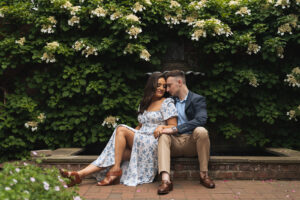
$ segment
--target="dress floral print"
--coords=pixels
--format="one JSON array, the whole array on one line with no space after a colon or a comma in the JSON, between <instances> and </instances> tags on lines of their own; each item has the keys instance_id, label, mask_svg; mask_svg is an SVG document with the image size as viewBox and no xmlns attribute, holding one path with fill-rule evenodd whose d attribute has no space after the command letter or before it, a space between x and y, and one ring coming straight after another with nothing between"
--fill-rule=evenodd
<instances>
[{"instance_id":1,"label":"dress floral print","mask_svg":"<svg viewBox=\"0 0 300 200\"><path fill-rule=\"evenodd\" d=\"M109 169L110 166L114 165L115 159L115 137L116 131L119 126L125 127L131 130L135 133L134 138L130 161L124 161L121 166L123 173L121 179L121 183L130 186L135 186L139 184L148 183L152 182L157 173L158 169L158 161L157 150L158 140L154 138L154 131L158 125L166 125L166 120L170 118L178 116L176 108L174 104L174 100L170 98L166 98L163 102L159 111L144 111L144 113L138 115L138 120L143 126L138 130L132 128L126 125L120 124L114 131L108 143L105 148L101 154L92 164L99 167L109 167L105 169L96 174L96 177L98 181L102 180Z\"/></svg>"}]
</instances>

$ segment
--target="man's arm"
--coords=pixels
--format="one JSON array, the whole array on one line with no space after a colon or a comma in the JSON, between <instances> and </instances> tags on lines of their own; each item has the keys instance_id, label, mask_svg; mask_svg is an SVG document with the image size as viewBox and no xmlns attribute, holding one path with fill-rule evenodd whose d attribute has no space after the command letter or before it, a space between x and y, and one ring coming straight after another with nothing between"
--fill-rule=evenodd
<instances>
[{"instance_id":1,"label":"man's arm","mask_svg":"<svg viewBox=\"0 0 300 200\"><path fill-rule=\"evenodd\" d=\"M203 126L206 124L207 118L207 114L205 97L199 96L197 96L192 102L194 111L195 113L195 117L191 120L178 126L177 127L179 133L183 133L192 132L196 127Z\"/></svg>"},{"instance_id":2,"label":"man's arm","mask_svg":"<svg viewBox=\"0 0 300 200\"><path fill-rule=\"evenodd\" d=\"M187 122L176 127L163 129L161 132L161 134L171 134L192 132L196 127L203 126L206 124L207 118L207 114L205 98L206 97L198 96L193 100L193 109L196 111L194 119L191 120Z\"/></svg>"}]
</instances>

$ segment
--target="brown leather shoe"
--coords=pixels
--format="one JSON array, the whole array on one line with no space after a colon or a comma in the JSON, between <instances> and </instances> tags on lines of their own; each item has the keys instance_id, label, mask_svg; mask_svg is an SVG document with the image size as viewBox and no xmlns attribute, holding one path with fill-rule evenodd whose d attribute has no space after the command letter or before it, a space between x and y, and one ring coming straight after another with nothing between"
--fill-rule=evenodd
<instances>
[{"instance_id":1,"label":"brown leather shoe","mask_svg":"<svg viewBox=\"0 0 300 200\"><path fill-rule=\"evenodd\" d=\"M215 188L215 182L214 184L213 180L211 180L208 176L204 176L202 179L200 175L200 183L204 186L211 189L214 188Z\"/></svg>"},{"instance_id":2,"label":"brown leather shoe","mask_svg":"<svg viewBox=\"0 0 300 200\"><path fill-rule=\"evenodd\" d=\"M171 191L173 190L173 185L171 181L170 182L168 181L162 180L157 192L159 194L167 194Z\"/></svg>"},{"instance_id":3,"label":"brown leather shoe","mask_svg":"<svg viewBox=\"0 0 300 200\"><path fill-rule=\"evenodd\" d=\"M101 181L96 184L98 186L102 186L115 185L120 183L120 179L122 175L122 171L121 169L118 171L112 171L107 173L105 178Z\"/></svg>"}]
</instances>

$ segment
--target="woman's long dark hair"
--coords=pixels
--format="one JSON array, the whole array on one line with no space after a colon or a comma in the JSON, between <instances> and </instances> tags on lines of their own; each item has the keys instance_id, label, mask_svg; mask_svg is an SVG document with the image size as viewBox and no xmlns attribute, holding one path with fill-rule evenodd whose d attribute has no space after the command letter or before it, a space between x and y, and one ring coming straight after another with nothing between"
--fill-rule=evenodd
<instances>
[{"instance_id":1,"label":"woman's long dark hair","mask_svg":"<svg viewBox=\"0 0 300 200\"><path fill-rule=\"evenodd\" d=\"M158 80L161 78L165 78L163 73L153 73L148 79L146 85L144 89L144 95L140 103L140 105L139 109L138 114L143 113L148 107L151 103L152 98L154 95L156 91L158 84Z\"/></svg>"}]
</instances>

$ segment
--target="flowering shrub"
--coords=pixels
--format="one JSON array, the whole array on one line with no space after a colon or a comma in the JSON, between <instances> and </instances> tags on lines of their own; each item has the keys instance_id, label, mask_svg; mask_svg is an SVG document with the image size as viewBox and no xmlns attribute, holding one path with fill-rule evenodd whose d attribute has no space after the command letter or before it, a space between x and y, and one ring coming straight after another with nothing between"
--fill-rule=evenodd
<instances>
[{"instance_id":1,"label":"flowering shrub","mask_svg":"<svg viewBox=\"0 0 300 200\"><path fill-rule=\"evenodd\" d=\"M84 146L88 144L107 141L113 131L98 123L110 115L119 116L120 122L136 127L136 111L142 94L147 72L162 70L166 61L165 56L172 42L184 42L184 60L192 70L206 75L194 77L188 75L188 85L191 90L206 96L209 116L207 127L212 136L220 135L226 138L237 138L244 144L264 146L280 146L300 148L299 123L293 119L297 114L295 105L299 105L298 91L300 87L289 87L292 80L291 72L294 67L299 65L299 0L201 0L197 1L185 0L136 0L132 1L100 0L34 0L30 1L16 0L1 0L0 5L0 100L0 157L5 159L25 156L30 149ZM47 118L43 123L38 121L37 116L43 112Z\"/></svg>"},{"instance_id":2,"label":"flowering shrub","mask_svg":"<svg viewBox=\"0 0 300 200\"><path fill-rule=\"evenodd\" d=\"M37 166L23 162L17 162L15 163L9 163L5 164L2 171L0 171L0 199L4 200L21 199L27 200L42 199L46 200L47 199L51 200L53 199L68 200L75 199L79 200L81 199L77 192L78 188L67 189L67 185L65 185L65 180L60 177L57 169L43 169Z\"/></svg>"}]
</instances>

